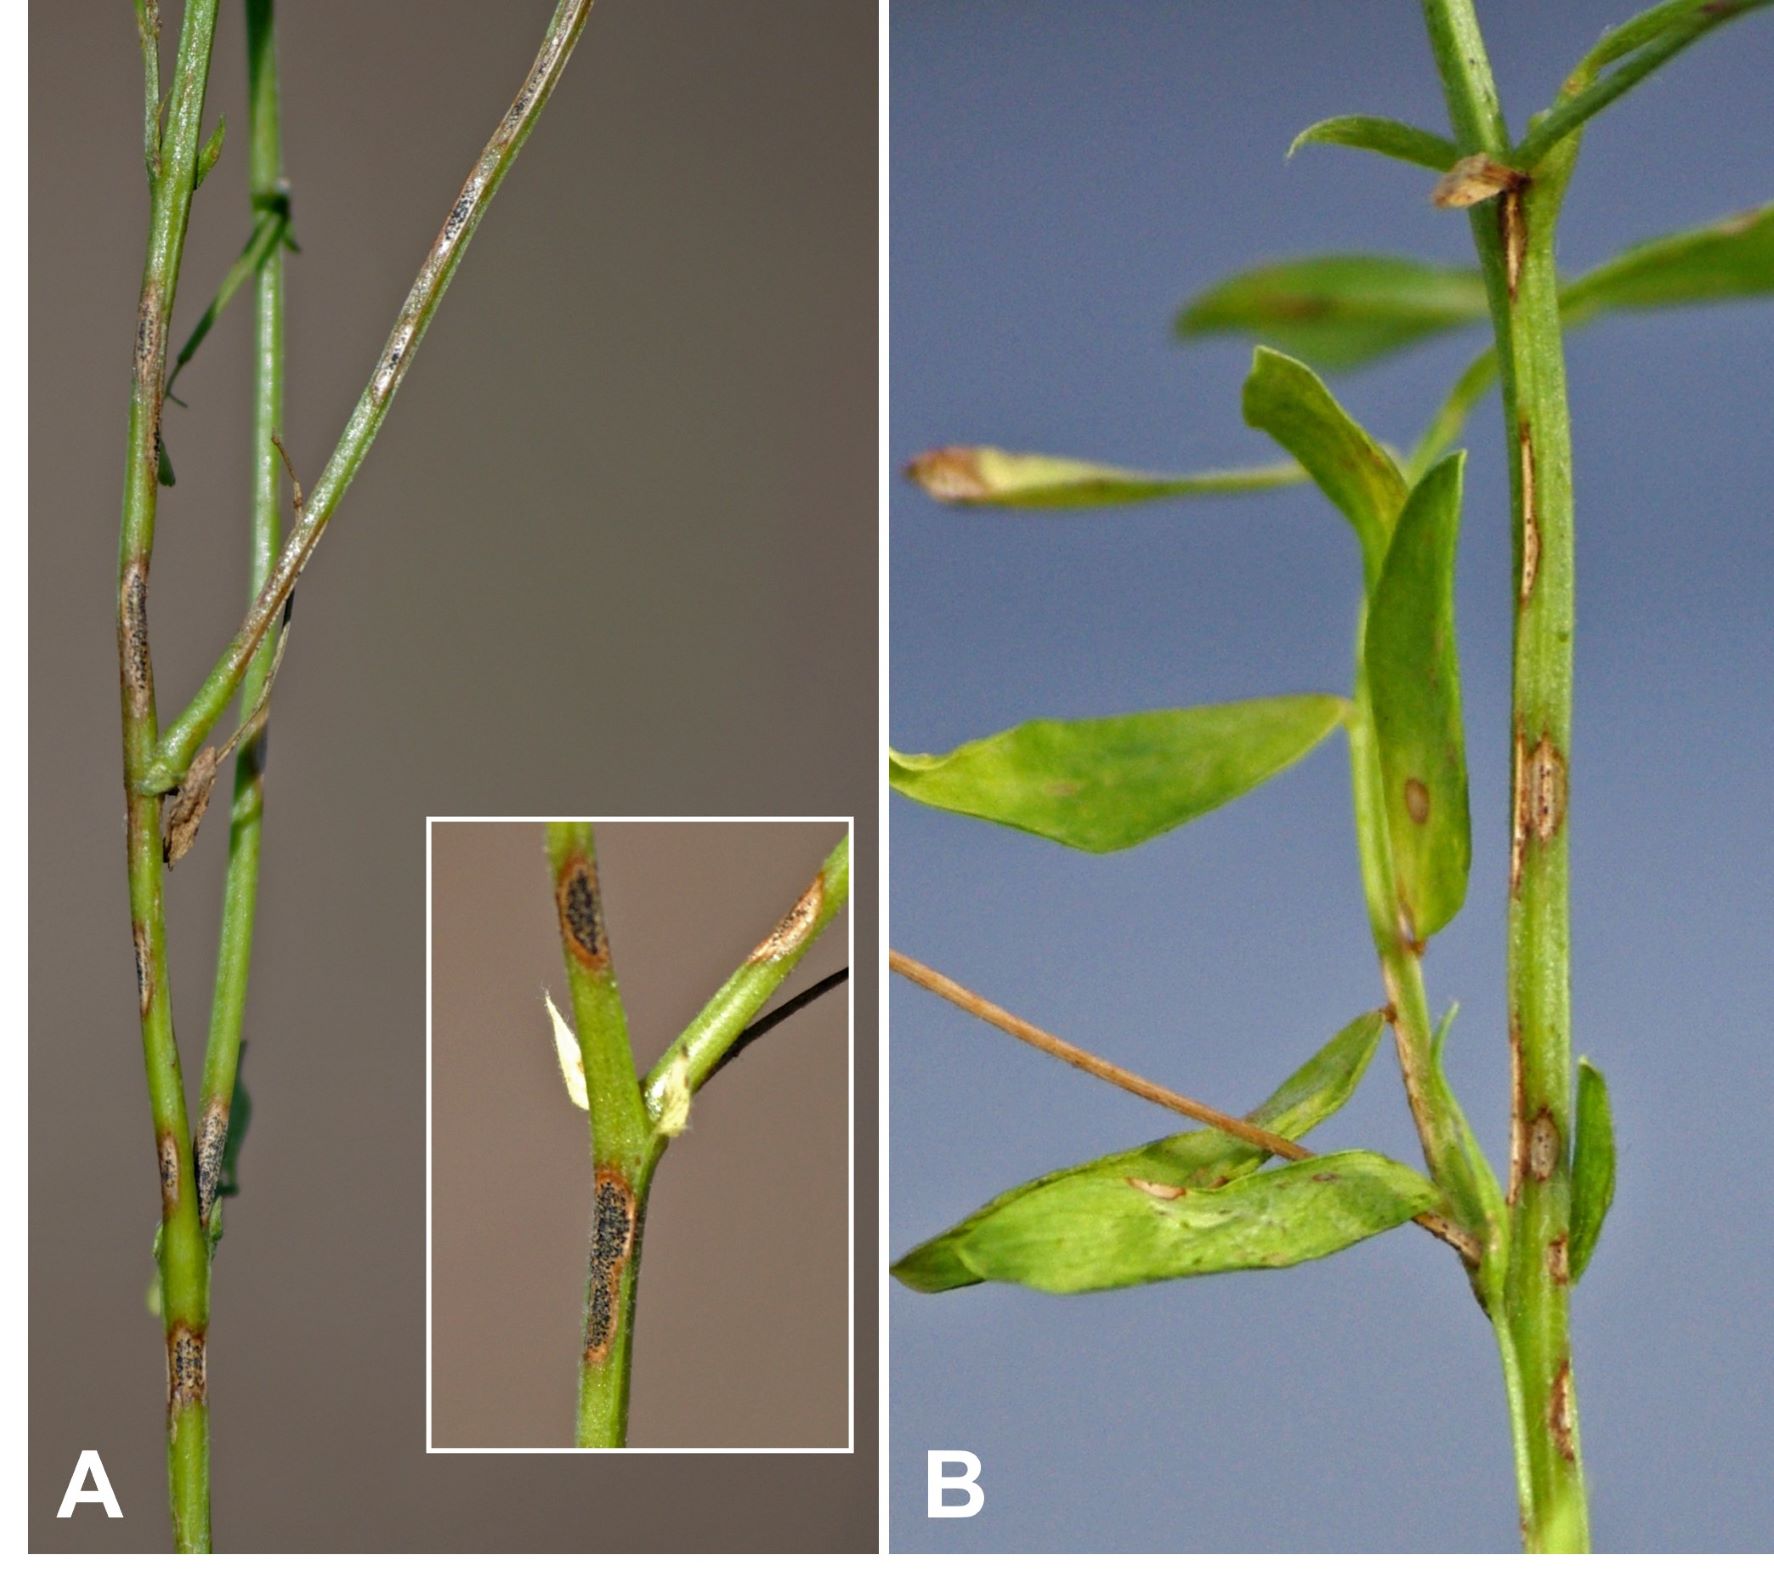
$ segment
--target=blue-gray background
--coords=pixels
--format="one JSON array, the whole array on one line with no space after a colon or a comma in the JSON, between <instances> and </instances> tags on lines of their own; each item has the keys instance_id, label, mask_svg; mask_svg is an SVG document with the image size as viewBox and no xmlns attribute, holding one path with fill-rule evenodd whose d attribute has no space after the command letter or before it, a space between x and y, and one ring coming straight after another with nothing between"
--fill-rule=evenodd
<instances>
[{"instance_id":1,"label":"blue-gray background","mask_svg":"<svg viewBox=\"0 0 1774 1595\"><path fill-rule=\"evenodd\" d=\"M1579 332L1569 348L1581 557L1573 813L1575 1037L1611 1080L1621 1151L1621 1194L1577 1305L1579 1395L1597 1544L1610 1550L1768 1549L1773 1539L1767 1199L1771 776L1769 600L1774 310L1742 305L1615 320ZM1246 343L1170 344L1167 318L1185 295L1266 256L1377 249L1468 261L1467 225L1426 205L1427 173L1347 150L1282 154L1299 127L1356 110L1446 127L1417 7L1400 0L1312 4L894 4L892 8L892 442L896 460L935 444L987 442L1156 467L1203 468L1272 457L1238 419ZM993 1285L932 1298L891 1289L892 1544L896 1550L1508 1550L1516 1540L1509 1444L1492 1341L1449 1254L1410 1227L1309 1267L1062 1300ZM1103 859L893 800L893 942L1082 1045L1239 1111L1381 994L1360 904L1340 740L1250 797L1141 849ZM944 513L901 480L892 488L892 738L899 748L936 751L1036 715L1076 716L1347 685L1359 576L1353 534L1311 491L1052 518ZM1170 1131L1171 1122L898 982L893 993L891 1242L896 1253L1029 1175ZM1581 270L1629 242L1774 197L1774 17L1756 16L1704 42L1592 128L1567 210L1561 258ZM1429 957L1432 999L1461 1001L1449 1068L1495 1159L1506 1150L1502 902L1509 624L1505 470L1494 398L1474 419L1459 591L1475 827L1471 899ZM1630 0L1560 5L1498 0L1480 7L1515 126ZM1468 334L1334 381L1342 399L1381 436L1408 442L1478 340ZM1416 1156L1388 1039L1354 1103L1316 1139ZM924 1450L967 1447L983 1458L986 1508L973 1520L925 1520Z\"/></svg>"}]
</instances>

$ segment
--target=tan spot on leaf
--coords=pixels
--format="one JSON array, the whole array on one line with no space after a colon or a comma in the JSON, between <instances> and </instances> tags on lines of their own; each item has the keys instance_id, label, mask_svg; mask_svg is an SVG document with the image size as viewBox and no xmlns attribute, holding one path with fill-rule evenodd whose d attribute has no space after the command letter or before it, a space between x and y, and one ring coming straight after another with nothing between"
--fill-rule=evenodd
<instances>
[{"instance_id":1,"label":"tan spot on leaf","mask_svg":"<svg viewBox=\"0 0 1774 1595\"><path fill-rule=\"evenodd\" d=\"M965 447L948 447L928 451L915 457L907 467L907 476L934 498L946 502L969 502L989 496L990 489L979 467L978 450Z\"/></svg>"},{"instance_id":2,"label":"tan spot on leaf","mask_svg":"<svg viewBox=\"0 0 1774 1595\"><path fill-rule=\"evenodd\" d=\"M1144 1194L1163 1200L1174 1200L1190 1194L1186 1188L1138 1178L1128 1177L1127 1182L1130 1186Z\"/></svg>"}]
</instances>

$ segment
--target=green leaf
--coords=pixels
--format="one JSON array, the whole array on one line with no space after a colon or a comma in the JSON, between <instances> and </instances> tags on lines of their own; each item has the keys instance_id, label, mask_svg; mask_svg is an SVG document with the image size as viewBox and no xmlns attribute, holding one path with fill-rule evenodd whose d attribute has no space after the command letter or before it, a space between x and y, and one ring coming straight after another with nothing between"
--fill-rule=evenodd
<instances>
[{"instance_id":1,"label":"green leaf","mask_svg":"<svg viewBox=\"0 0 1774 1595\"><path fill-rule=\"evenodd\" d=\"M1246 423L1266 432L1302 465L1354 527L1361 545L1368 591L1378 581L1395 522L1408 494L1397 464L1343 409L1311 368L1270 348L1258 347L1243 392L1243 412Z\"/></svg>"},{"instance_id":2,"label":"green leaf","mask_svg":"<svg viewBox=\"0 0 1774 1595\"><path fill-rule=\"evenodd\" d=\"M1614 311L1653 309L1720 299L1757 296L1774 291L1774 204L1765 204L1692 230L1641 243L1564 286L1560 305L1568 320Z\"/></svg>"},{"instance_id":3,"label":"green leaf","mask_svg":"<svg viewBox=\"0 0 1774 1595\"><path fill-rule=\"evenodd\" d=\"M1485 318L1487 307L1482 279L1476 270L1383 256L1320 256L1259 267L1223 281L1185 307L1175 321L1178 336L1234 333L1256 336L1298 357L1332 369L1351 367L1420 340Z\"/></svg>"},{"instance_id":4,"label":"green leaf","mask_svg":"<svg viewBox=\"0 0 1774 1595\"><path fill-rule=\"evenodd\" d=\"M1774 291L1774 205L1764 205L1689 231L1642 243L1562 286L1559 300L1565 325L1573 328L1607 313L1680 307L1722 299L1754 297ZM1474 360L1455 385L1411 455L1409 474L1415 478L1456 440L1471 409L1497 378L1495 348L1487 348Z\"/></svg>"},{"instance_id":5,"label":"green leaf","mask_svg":"<svg viewBox=\"0 0 1774 1595\"><path fill-rule=\"evenodd\" d=\"M178 375L194 356L228 302L271 254L287 231L289 224L288 213L267 212L261 215L241 253L228 269L217 291L178 353L166 384L166 395L170 398Z\"/></svg>"},{"instance_id":6,"label":"green leaf","mask_svg":"<svg viewBox=\"0 0 1774 1595\"><path fill-rule=\"evenodd\" d=\"M936 449L917 456L907 468L907 475L933 498L946 503L986 507L1066 509L1109 507L1161 498L1258 491L1300 483L1306 476L1296 465L1286 462L1251 469L1207 472L1181 476L1161 476L1087 461L1009 452L995 448L962 446Z\"/></svg>"},{"instance_id":7,"label":"green leaf","mask_svg":"<svg viewBox=\"0 0 1774 1595\"><path fill-rule=\"evenodd\" d=\"M1175 1135L1045 1175L1000 1194L956 1226L913 1250L892 1267L896 1278L920 1291L933 1292L979 1283L981 1278L961 1256L962 1243L980 1221L1042 1188L1080 1177L1110 1176L1178 1187L1209 1189L1255 1171L1268 1157L1262 1150L1219 1130L1206 1129ZM1385 1024L1379 1013L1366 1014L1347 1025L1246 1118L1250 1122L1288 1139L1298 1139L1347 1103L1370 1061Z\"/></svg>"},{"instance_id":8,"label":"green leaf","mask_svg":"<svg viewBox=\"0 0 1774 1595\"><path fill-rule=\"evenodd\" d=\"M1566 82L1554 107L1530 119L1528 133L1510 156L1510 164L1530 170L1538 166L1557 145L1581 129L1584 124L1674 56L1723 23L1767 5L1771 0L1665 0L1607 35L1581 61ZM1601 67L1613 65L1614 71L1599 76Z\"/></svg>"},{"instance_id":9,"label":"green leaf","mask_svg":"<svg viewBox=\"0 0 1774 1595\"><path fill-rule=\"evenodd\" d=\"M202 147L198 155L195 172L194 190L201 186L220 158L226 135L226 122L223 116L209 138Z\"/></svg>"},{"instance_id":10,"label":"green leaf","mask_svg":"<svg viewBox=\"0 0 1774 1595\"><path fill-rule=\"evenodd\" d=\"M1328 695L1299 695L1072 721L1034 720L939 755L889 753L891 786L922 803L1029 831L1084 851L1108 852L1135 846L1237 798L1301 758L1330 732L1346 712L1346 700Z\"/></svg>"},{"instance_id":11,"label":"green leaf","mask_svg":"<svg viewBox=\"0 0 1774 1595\"><path fill-rule=\"evenodd\" d=\"M1054 1293L1076 1293L1233 1270L1287 1267L1333 1253L1409 1220L1438 1203L1438 1193L1423 1176L1374 1152L1348 1151L1304 1160L1207 1189L1103 1173L1081 1174L1045 1185L974 1220L953 1248L956 1264L977 1279L1017 1283ZM915 1263L916 1253L894 1268L895 1276L923 1290L952 1288Z\"/></svg>"},{"instance_id":12,"label":"green leaf","mask_svg":"<svg viewBox=\"0 0 1774 1595\"><path fill-rule=\"evenodd\" d=\"M1676 28L1692 25L1699 12L1716 9L1713 0L1665 0L1616 27L1606 29L1596 45L1586 54L1572 76L1585 83L1603 68L1637 51Z\"/></svg>"},{"instance_id":13,"label":"green leaf","mask_svg":"<svg viewBox=\"0 0 1774 1595\"><path fill-rule=\"evenodd\" d=\"M1470 861L1470 831L1454 603L1454 589L1464 453L1446 457L1414 488L1401 513L1367 619L1364 657L1380 759L1386 816L1401 899L1416 938L1427 939L1454 918L1465 898Z\"/></svg>"},{"instance_id":14,"label":"green leaf","mask_svg":"<svg viewBox=\"0 0 1774 1595\"><path fill-rule=\"evenodd\" d=\"M1287 153L1290 158L1305 145L1328 144L1363 149L1441 172L1458 160L1460 151L1452 141L1431 132L1390 118L1351 114L1322 120L1305 129L1294 140Z\"/></svg>"},{"instance_id":15,"label":"green leaf","mask_svg":"<svg viewBox=\"0 0 1774 1595\"><path fill-rule=\"evenodd\" d=\"M1580 1058L1574 1143L1569 1241L1569 1272L1572 1283L1580 1279L1591 1259L1615 1191L1615 1146L1608 1091L1603 1076L1585 1059Z\"/></svg>"}]
</instances>

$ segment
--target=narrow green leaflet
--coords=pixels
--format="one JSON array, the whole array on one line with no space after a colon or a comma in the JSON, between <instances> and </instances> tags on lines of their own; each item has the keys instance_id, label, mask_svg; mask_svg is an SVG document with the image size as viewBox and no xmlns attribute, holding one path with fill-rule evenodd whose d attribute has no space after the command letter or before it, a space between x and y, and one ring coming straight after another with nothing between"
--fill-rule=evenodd
<instances>
[{"instance_id":1,"label":"narrow green leaflet","mask_svg":"<svg viewBox=\"0 0 1774 1595\"><path fill-rule=\"evenodd\" d=\"M1721 299L1761 295L1774 291L1774 204L1764 204L1693 230L1643 242L1567 284L1561 292L1561 307L1568 320L1614 311L1652 309Z\"/></svg>"},{"instance_id":2,"label":"narrow green leaflet","mask_svg":"<svg viewBox=\"0 0 1774 1595\"><path fill-rule=\"evenodd\" d=\"M1530 120L1529 131L1510 156L1509 163L1526 171L1537 167L1557 145L1581 129L1584 124L1679 53L1722 24L1769 4L1771 0L1665 0L1605 36L1573 71L1553 108ZM1598 75L1606 65L1613 65L1613 71Z\"/></svg>"},{"instance_id":3,"label":"narrow green leaflet","mask_svg":"<svg viewBox=\"0 0 1774 1595\"><path fill-rule=\"evenodd\" d=\"M1580 1279L1593 1254L1615 1189L1615 1146L1608 1091L1603 1076L1584 1058L1579 1061L1569 1240L1569 1272L1572 1283Z\"/></svg>"},{"instance_id":4,"label":"narrow green leaflet","mask_svg":"<svg viewBox=\"0 0 1774 1595\"><path fill-rule=\"evenodd\" d=\"M1401 899L1417 938L1426 939L1448 924L1464 902L1470 862L1470 829L1454 607L1454 585L1464 453L1446 457L1414 488L1401 513L1367 619L1364 656L1382 773L1386 816Z\"/></svg>"},{"instance_id":5,"label":"narrow green leaflet","mask_svg":"<svg viewBox=\"0 0 1774 1595\"><path fill-rule=\"evenodd\" d=\"M982 1220L1042 1188L1075 1178L1112 1176L1168 1186L1211 1189L1255 1170L1268 1154L1221 1131L1206 1129L1176 1135L1048 1174L1000 1194L956 1226L911 1251L892 1267L894 1276L915 1289L933 1293L982 1281L960 1254L963 1241ZM1245 1118L1288 1139L1297 1139L1344 1106L1362 1077L1384 1029L1381 1015L1369 1012L1347 1026Z\"/></svg>"},{"instance_id":6,"label":"narrow green leaflet","mask_svg":"<svg viewBox=\"0 0 1774 1595\"><path fill-rule=\"evenodd\" d=\"M974 507L1063 509L1102 508L1163 498L1262 491L1304 482L1306 474L1290 461L1248 469L1165 476L1080 460L1009 452L995 448L958 446L932 450L918 456L908 466L907 475L937 501Z\"/></svg>"},{"instance_id":7,"label":"narrow green leaflet","mask_svg":"<svg viewBox=\"0 0 1774 1595\"><path fill-rule=\"evenodd\" d=\"M1327 144L1363 149L1441 172L1451 166L1459 157L1459 150L1450 140L1426 130L1388 118L1363 115L1349 115L1325 119L1305 129L1294 140L1287 153L1290 159L1304 145Z\"/></svg>"},{"instance_id":8,"label":"narrow green leaflet","mask_svg":"<svg viewBox=\"0 0 1774 1595\"><path fill-rule=\"evenodd\" d=\"M1088 852L1108 852L1135 846L1241 796L1304 756L1341 720L1346 700L1330 695L1299 695L1072 721L1034 720L939 755L889 753L889 776L895 790L928 805L1009 825Z\"/></svg>"},{"instance_id":9,"label":"narrow green leaflet","mask_svg":"<svg viewBox=\"0 0 1774 1595\"><path fill-rule=\"evenodd\" d=\"M1565 327L1572 328L1609 313L1670 308L1728 298L1753 297L1774 292L1774 205L1763 205L1682 233L1644 242L1561 287L1560 301ZM1497 378L1495 348L1487 348L1473 361L1454 386L1411 455L1407 475L1419 477L1442 451L1456 442L1471 409Z\"/></svg>"},{"instance_id":10,"label":"narrow green leaflet","mask_svg":"<svg viewBox=\"0 0 1774 1595\"><path fill-rule=\"evenodd\" d=\"M1437 1191L1421 1174L1371 1151L1349 1151L1304 1160L1205 1189L1109 1174L1084 1174L1043 1186L977 1220L955 1248L958 1260L979 1279L1017 1283L1053 1293L1077 1293L1234 1270L1288 1267L1338 1251L1407 1221L1437 1204Z\"/></svg>"},{"instance_id":11,"label":"narrow green leaflet","mask_svg":"<svg viewBox=\"0 0 1774 1595\"><path fill-rule=\"evenodd\" d=\"M1503 1192L1494 1172L1447 1077L1445 1059L1448 1036L1460 1007L1452 1002L1433 1031L1431 1047L1431 1070L1447 1100L1464 1158L1464 1168L1455 1160L1442 1177L1456 1218L1480 1235L1505 1232L1508 1220ZM1506 1255L1499 1249L1488 1250L1483 1269L1497 1271L1506 1264Z\"/></svg>"},{"instance_id":12,"label":"narrow green leaflet","mask_svg":"<svg viewBox=\"0 0 1774 1595\"><path fill-rule=\"evenodd\" d=\"M1243 415L1247 424L1264 431L1301 463L1326 495L1354 526L1362 548L1367 589L1371 592L1380 575L1394 525L1408 493L1400 468L1363 428L1344 412L1319 377L1307 366L1275 350L1259 346L1243 390Z\"/></svg>"},{"instance_id":13,"label":"narrow green leaflet","mask_svg":"<svg viewBox=\"0 0 1774 1595\"><path fill-rule=\"evenodd\" d=\"M223 116L198 154L193 189L200 188L219 160L222 152L226 135L226 120Z\"/></svg>"},{"instance_id":14,"label":"narrow green leaflet","mask_svg":"<svg viewBox=\"0 0 1774 1595\"><path fill-rule=\"evenodd\" d=\"M231 298L253 276L264 261L287 235L290 221L286 211L268 211L259 218L242 251L226 272L216 293L180 349L166 383L166 392L169 399L178 375L193 357Z\"/></svg>"},{"instance_id":15,"label":"narrow green leaflet","mask_svg":"<svg viewBox=\"0 0 1774 1595\"><path fill-rule=\"evenodd\" d=\"M1183 308L1174 324L1179 337L1232 333L1257 336L1300 358L1334 369L1353 366L1435 334L1484 319L1487 299L1477 270L1383 256L1320 256L1258 267L1225 280Z\"/></svg>"},{"instance_id":16,"label":"narrow green leaflet","mask_svg":"<svg viewBox=\"0 0 1774 1595\"><path fill-rule=\"evenodd\" d=\"M1639 50L1675 29L1692 26L1698 14L1723 9L1714 0L1663 0L1659 4L1604 32L1597 44L1586 54L1572 76L1581 82L1587 82L1603 68Z\"/></svg>"}]
</instances>

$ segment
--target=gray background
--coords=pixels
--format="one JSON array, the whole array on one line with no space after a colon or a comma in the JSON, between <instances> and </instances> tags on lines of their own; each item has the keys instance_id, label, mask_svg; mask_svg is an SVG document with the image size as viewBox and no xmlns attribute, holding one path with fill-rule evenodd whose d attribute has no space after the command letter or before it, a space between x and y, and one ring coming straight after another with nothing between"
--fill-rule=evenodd
<instances>
[{"instance_id":1,"label":"gray background","mask_svg":"<svg viewBox=\"0 0 1774 1595\"><path fill-rule=\"evenodd\" d=\"M1597 1544L1611 1550L1766 1550L1774 1540L1767 1306L1774 1292L1764 1213L1770 914L1769 522L1774 456L1766 446L1774 310L1761 304L1618 320L1576 334L1570 347L1580 554L1574 813L1575 1039L1610 1075L1621 1144L1620 1199L1576 1307L1579 1395ZM1324 115L1366 111L1446 127L1418 7L1410 4L901 4L892 8L892 453L975 441L1183 469L1264 460L1274 451L1238 420L1247 343L1171 345L1167 320L1182 298L1254 260L1320 251L1383 250L1469 261L1469 228L1425 204L1429 174L1347 150L1282 155L1295 132ZM1516 1541L1509 1445L1493 1342L1449 1256L1409 1227L1311 1267L1066 1300L989 1286L933 1298L891 1287L893 1544L900 1549L1508 1550ZM1344 752L1337 740L1254 796L1133 853L1097 859L894 799L894 943L1082 1045L1239 1112L1380 994L1353 861ZM1020 721L1346 686L1360 576L1350 529L1311 491L1063 518L943 513L902 482L893 487L893 741L931 751ZM1168 1131L1168 1120L896 982L890 1235L896 1254L1014 1181ZM1596 124L1578 168L1562 237L1569 266L1770 197L1774 19L1759 15L1702 44ZM1436 1007L1461 1000L1449 1066L1494 1158L1504 1154L1506 1060L1501 1002L1509 608L1505 470L1493 397L1475 418L1459 590L1475 821L1472 896L1428 961ZM1630 0L1554 5L1488 0L1479 7L1516 126ZM1382 436L1408 442L1478 341L1474 333L1334 382L1339 395ZM1355 1102L1317 1139L1417 1157L1388 1040ZM973 1520L925 1520L925 1448L970 1447L983 1457L986 1506Z\"/></svg>"},{"instance_id":2,"label":"gray background","mask_svg":"<svg viewBox=\"0 0 1774 1595\"><path fill-rule=\"evenodd\" d=\"M227 1549L873 1548L875 1409L859 1401L855 1457L601 1459L594 1486L576 1458L424 1456L424 816L428 813L857 814L859 967L873 968L876 753L876 18L873 6L808 0L602 0L544 117L475 239L384 430L307 573L273 711L263 884L245 1069L257 1112L217 1268L211 1353L216 1544ZM132 333L146 216L138 52L130 7L36 5L31 18L31 1544L39 1549L157 1549L169 1543L162 1453L163 1349L144 1307L157 1189L132 993L118 780L115 554ZM282 7L286 157L302 254L291 257L287 440L306 480L318 473L447 208L534 56L549 0L311 0ZM245 608L248 300L242 296L183 379L166 430L180 480L163 498L151 605L161 701L184 699ZM218 32L209 115L227 114L229 146L197 200L174 334L182 339L247 234L241 6L227 3ZM201 1053L225 827L216 810L170 884L172 988L186 1058ZM53 1516L79 1448L100 1447L127 1517ZM876 1235L873 1048L857 1057L857 1234ZM873 1278L862 1272L856 1377L875 1388ZM856 990L858 1036L874 1038L875 992Z\"/></svg>"},{"instance_id":3,"label":"gray background","mask_svg":"<svg viewBox=\"0 0 1774 1595\"><path fill-rule=\"evenodd\" d=\"M440 822L432 831L432 1442L434 1446L571 1446L592 1183L585 1114L566 1097L541 996L543 986L571 1013L541 824ZM628 1444L637 1447L848 1447L850 1343L848 997L840 986L760 1039L694 1098L689 1127L662 1159L648 1204L636 1321ZM595 838L605 918L638 1068L645 1071L795 900L845 832L842 823L598 824ZM847 963L847 926L840 914L769 1003L771 1009Z\"/></svg>"}]
</instances>

